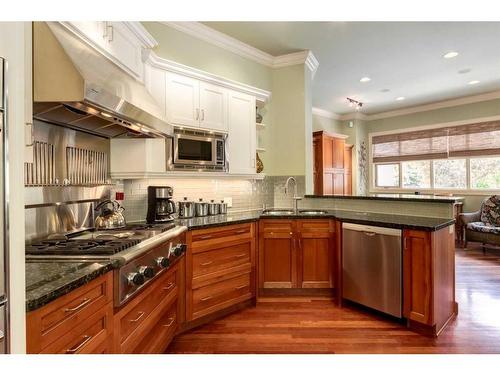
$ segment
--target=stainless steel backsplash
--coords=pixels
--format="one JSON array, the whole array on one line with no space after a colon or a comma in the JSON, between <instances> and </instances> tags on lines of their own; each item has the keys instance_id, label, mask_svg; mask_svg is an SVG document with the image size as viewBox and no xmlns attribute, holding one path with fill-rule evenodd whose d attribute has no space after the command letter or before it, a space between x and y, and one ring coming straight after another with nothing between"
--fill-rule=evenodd
<instances>
[{"instance_id":1,"label":"stainless steel backsplash","mask_svg":"<svg viewBox=\"0 0 500 375\"><path fill-rule=\"evenodd\" d=\"M41 153L37 154L35 161L39 161L38 165L26 163L25 167L25 203L26 215L25 225L27 242L56 233L66 233L93 226L95 203L101 200L110 198L112 187L108 178L109 164L109 139L38 121L34 122L34 138L41 146ZM45 154L45 148L50 151Z\"/></svg>"}]
</instances>

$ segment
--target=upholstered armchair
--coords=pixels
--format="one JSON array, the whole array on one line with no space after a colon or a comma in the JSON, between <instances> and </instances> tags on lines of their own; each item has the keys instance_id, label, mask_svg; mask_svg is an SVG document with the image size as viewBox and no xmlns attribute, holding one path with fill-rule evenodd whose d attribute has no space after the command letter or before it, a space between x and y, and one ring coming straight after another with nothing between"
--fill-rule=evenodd
<instances>
[{"instance_id":1,"label":"upholstered armchair","mask_svg":"<svg viewBox=\"0 0 500 375\"><path fill-rule=\"evenodd\" d=\"M464 227L465 235L464 248L466 248L468 241L479 242L483 243L483 251L485 251L485 244L500 246L500 195L494 195L482 201L480 210L476 212L460 214L459 219Z\"/></svg>"}]
</instances>

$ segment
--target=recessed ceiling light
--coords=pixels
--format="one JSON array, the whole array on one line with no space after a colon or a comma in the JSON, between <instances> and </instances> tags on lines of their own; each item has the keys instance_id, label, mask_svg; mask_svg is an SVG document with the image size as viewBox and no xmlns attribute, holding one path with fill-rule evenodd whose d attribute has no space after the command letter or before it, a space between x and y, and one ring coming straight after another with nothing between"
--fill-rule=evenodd
<instances>
[{"instance_id":1,"label":"recessed ceiling light","mask_svg":"<svg viewBox=\"0 0 500 375\"><path fill-rule=\"evenodd\" d=\"M453 58L457 56L458 56L458 52L454 51L451 51L447 53L442 56L447 59Z\"/></svg>"},{"instance_id":2,"label":"recessed ceiling light","mask_svg":"<svg viewBox=\"0 0 500 375\"><path fill-rule=\"evenodd\" d=\"M372 80L368 77L364 77L360 79L360 82L365 83L370 81Z\"/></svg>"},{"instance_id":3,"label":"recessed ceiling light","mask_svg":"<svg viewBox=\"0 0 500 375\"><path fill-rule=\"evenodd\" d=\"M469 68L465 68L467 69L462 69L457 72L460 74L465 74L471 72L471 69Z\"/></svg>"},{"instance_id":4,"label":"recessed ceiling light","mask_svg":"<svg viewBox=\"0 0 500 375\"><path fill-rule=\"evenodd\" d=\"M481 81L477 80L473 80L469 82L470 85L474 85L479 83Z\"/></svg>"},{"instance_id":5,"label":"recessed ceiling light","mask_svg":"<svg viewBox=\"0 0 500 375\"><path fill-rule=\"evenodd\" d=\"M394 100L399 101L405 100L405 97L401 96L399 97L398 97Z\"/></svg>"}]
</instances>

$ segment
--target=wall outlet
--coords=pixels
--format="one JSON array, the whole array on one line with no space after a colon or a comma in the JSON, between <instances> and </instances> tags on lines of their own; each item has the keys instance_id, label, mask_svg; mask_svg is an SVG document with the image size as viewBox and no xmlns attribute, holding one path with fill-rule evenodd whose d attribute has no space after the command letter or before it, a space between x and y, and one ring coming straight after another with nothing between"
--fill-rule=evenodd
<instances>
[{"instance_id":1,"label":"wall outlet","mask_svg":"<svg viewBox=\"0 0 500 375\"><path fill-rule=\"evenodd\" d=\"M223 198L225 203L227 203L229 209L230 208L232 207L232 198L230 197L225 197Z\"/></svg>"}]
</instances>

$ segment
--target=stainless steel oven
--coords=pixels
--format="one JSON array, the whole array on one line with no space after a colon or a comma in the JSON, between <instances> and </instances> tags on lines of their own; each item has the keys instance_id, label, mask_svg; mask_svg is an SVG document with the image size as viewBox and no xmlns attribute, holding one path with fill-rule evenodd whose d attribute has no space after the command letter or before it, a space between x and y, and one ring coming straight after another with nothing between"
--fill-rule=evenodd
<instances>
[{"instance_id":1,"label":"stainless steel oven","mask_svg":"<svg viewBox=\"0 0 500 375\"><path fill-rule=\"evenodd\" d=\"M226 151L226 145L227 135L222 133L204 132L195 130L175 129L173 139L167 139L167 168L170 170L191 170L214 171L227 171L228 163Z\"/></svg>"}]
</instances>

